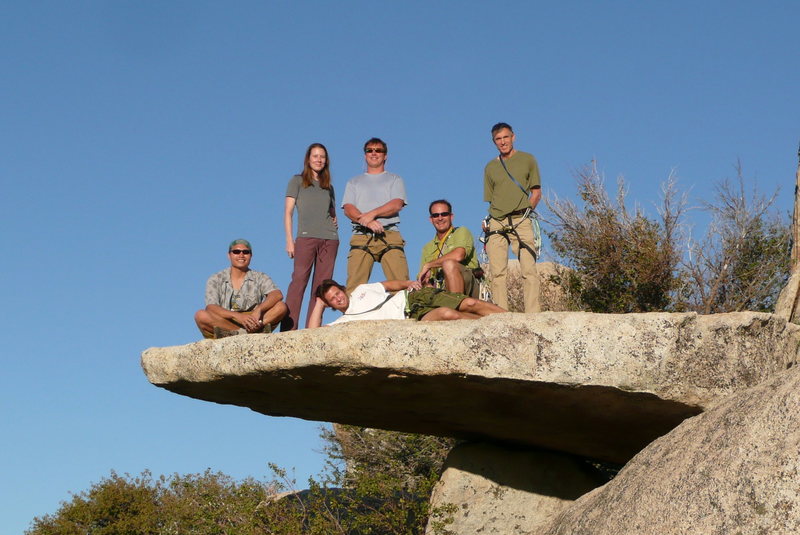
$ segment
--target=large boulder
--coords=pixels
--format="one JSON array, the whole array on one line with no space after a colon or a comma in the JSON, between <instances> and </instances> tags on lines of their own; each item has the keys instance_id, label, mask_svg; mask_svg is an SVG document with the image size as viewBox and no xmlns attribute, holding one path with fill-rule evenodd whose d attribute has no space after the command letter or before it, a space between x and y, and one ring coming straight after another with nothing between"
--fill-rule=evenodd
<instances>
[{"instance_id":1,"label":"large boulder","mask_svg":"<svg viewBox=\"0 0 800 535\"><path fill-rule=\"evenodd\" d=\"M800 269L795 269L792 273L786 285L780 293L775 306L775 315L783 319L797 323L799 320L800 310L798 310L798 297L800 297Z\"/></svg>"},{"instance_id":2,"label":"large boulder","mask_svg":"<svg viewBox=\"0 0 800 535\"><path fill-rule=\"evenodd\" d=\"M241 405L265 414L471 439L502 441L562 451L614 462L625 462L651 441L733 392L756 384L782 370L796 360L800 327L768 314L739 313L704 316L661 313L617 315L553 312L537 314L498 314L476 321L427 322L403 321L355 322L337 326L269 335L244 335L168 348L151 348L142 354L142 365L150 382L177 393L214 402Z\"/></svg>"},{"instance_id":3,"label":"large boulder","mask_svg":"<svg viewBox=\"0 0 800 535\"><path fill-rule=\"evenodd\" d=\"M566 275L573 272L570 268L553 262L537 262L536 265L538 277L540 281L540 303L542 311L570 311L572 304L565 290L565 279ZM524 308L524 299L520 265L518 259L509 259L507 270L507 281L509 310L522 312ZM487 275L487 285L491 277L488 264L481 265Z\"/></svg>"},{"instance_id":4,"label":"large boulder","mask_svg":"<svg viewBox=\"0 0 800 535\"><path fill-rule=\"evenodd\" d=\"M434 535L437 522L448 519L447 529L456 534L516 534L532 532L549 524L555 515L585 493L605 483L607 479L587 462L566 454L529 448L511 448L485 443L467 443L456 446L447 457L442 476L434 489L431 499L432 511L441 513L430 518L426 533Z\"/></svg>"},{"instance_id":5,"label":"large boulder","mask_svg":"<svg viewBox=\"0 0 800 535\"><path fill-rule=\"evenodd\" d=\"M557 516L549 528L535 533L545 535L638 535L642 534L677 535L692 533L711 535L800 534L800 368L793 368L755 387L731 396L707 412L686 421L670 433L654 442L633 459L613 481L581 498Z\"/></svg>"}]
</instances>

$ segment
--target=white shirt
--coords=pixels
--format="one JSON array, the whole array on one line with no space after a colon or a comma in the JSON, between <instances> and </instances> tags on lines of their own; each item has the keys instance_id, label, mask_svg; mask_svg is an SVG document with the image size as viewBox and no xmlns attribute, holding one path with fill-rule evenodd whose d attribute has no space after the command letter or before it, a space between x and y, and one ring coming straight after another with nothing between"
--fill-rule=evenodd
<instances>
[{"instance_id":1,"label":"white shirt","mask_svg":"<svg viewBox=\"0 0 800 535\"><path fill-rule=\"evenodd\" d=\"M406 291L399 291L393 296L386 291L382 283L373 283L358 285L351 295L349 305L345 313L339 318L328 325L344 323L350 321L371 320L405 319L406 297Z\"/></svg>"}]
</instances>

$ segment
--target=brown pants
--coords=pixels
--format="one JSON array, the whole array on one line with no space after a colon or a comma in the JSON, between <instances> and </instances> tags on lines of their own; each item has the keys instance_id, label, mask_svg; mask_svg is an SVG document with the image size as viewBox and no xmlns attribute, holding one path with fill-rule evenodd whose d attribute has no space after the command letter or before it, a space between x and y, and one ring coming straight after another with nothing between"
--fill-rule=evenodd
<instances>
[{"instance_id":1,"label":"brown pants","mask_svg":"<svg viewBox=\"0 0 800 535\"><path fill-rule=\"evenodd\" d=\"M323 280L332 278L336 258L339 244L339 240L329 240L314 238L297 238L295 242L294 268L291 281L287 293L286 302L289 312L283 321L281 327L282 331L298 329L302 299L313 269L313 276L306 320L307 326L316 301L315 292L317 287Z\"/></svg>"}]
</instances>

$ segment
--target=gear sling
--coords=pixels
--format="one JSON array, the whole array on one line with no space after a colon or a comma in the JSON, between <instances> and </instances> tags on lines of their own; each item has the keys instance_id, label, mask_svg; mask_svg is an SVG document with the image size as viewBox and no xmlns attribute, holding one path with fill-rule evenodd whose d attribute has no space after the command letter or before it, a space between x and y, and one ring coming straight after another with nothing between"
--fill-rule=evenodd
<instances>
[{"instance_id":1,"label":"gear sling","mask_svg":"<svg viewBox=\"0 0 800 535\"><path fill-rule=\"evenodd\" d=\"M503 228L491 231L486 230L482 240L485 245L491 235L500 235L504 237L510 246L511 242L509 234L513 235L522 248L528 251L533 257L534 261L538 260L541 244L541 236L540 229L536 215L530 208L526 208L512 212L502 217L508 221L504 223L501 219L495 218L491 218L503 223ZM530 218L532 223L534 236L534 245L528 244L522 241L516 229L524 220ZM512 180L527 198L529 194L527 190L512 176L501 156L498 158L500 162L509 178ZM521 219L517 224L513 224L512 217L522 215ZM489 216L485 219L488 223Z\"/></svg>"},{"instance_id":2,"label":"gear sling","mask_svg":"<svg viewBox=\"0 0 800 535\"><path fill-rule=\"evenodd\" d=\"M356 233L370 236L366 244L362 245L351 245L350 250L361 250L366 252L372 257L374 261L380 263L383 256L390 250L399 250L404 252L403 246L397 245L391 245L387 243L384 234L377 234L367 227L353 223L353 231ZM385 246L380 252L374 253L369 249L369 245L374 241L372 240L381 241ZM396 225L387 225L384 230L390 230Z\"/></svg>"}]
</instances>

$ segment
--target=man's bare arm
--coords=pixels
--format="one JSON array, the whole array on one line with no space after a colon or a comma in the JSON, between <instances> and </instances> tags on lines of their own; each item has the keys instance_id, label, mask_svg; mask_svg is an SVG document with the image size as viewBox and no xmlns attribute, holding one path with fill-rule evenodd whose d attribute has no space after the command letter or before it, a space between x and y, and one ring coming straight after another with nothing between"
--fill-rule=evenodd
<instances>
[{"instance_id":1,"label":"man's bare arm","mask_svg":"<svg viewBox=\"0 0 800 535\"><path fill-rule=\"evenodd\" d=\"M345 216L349 218L351 221L356 222L361 215L361 212L357 209L355 205L347 203L343 205L343 209Z\"/></svg>"},{"instance_id":2,"label":"man's bare arm","mask_svg":"<svg viewBox=\"0 0 800 535\"><path fill-rule=\"evenodd\" d=\"M308 322L308 328L317 328L322 326L322 319L324 310L326 306L324 301L318 297L315 299L315 304Z\"/></svg>"},{"instance_id":3,"label":"man's bare arm","mask_svg":"<svg viewBox=\"0 0 800 535\"><path fill-rule=\"evenodd\" d=\"M535 210L536 207L540 201L542 197L542 191L540 187L539 188L535 188L531 190L531 194L529 198L531 209Z\"/></svg>"},{"instance_id":4,"label":"man's bare arm","mask_svg":"<svg viewBox=\"0 0 800 535\"><path fill-rule=\"evenodd\" d=\"M389 217L397 214L405 207L405 202L401 199L395 198L376 208L360 215L359 222L364 220L369 221L375 220L379 217Z\"/></svg>"},{"instance_id":5,"label":"man's bare arm","mask_svg":"<svg viewBox=\"0 0 800 535\"><path fill-rule=\"evenodd\" d=\"M265 299L254 308L252 312L255 316L256 313L260 319L264 314L276 304L283 299L283 295L281 290L277 289L270 292L266 295Z\"/></svg>"},{"instance_id":6,"label":"man's bare arm","mask_svg":"<svg viewBox=\"0 0 800 535\"><path fill-rule=\"evenodd\" d=\"M386 291L390 292L394 292L402 290L419 290L422 286L419 281L415 280L409 280L405 281L399 280L393 281L385 281L381 282Z\"/></svg>"},{"instance_id":7,"label":"man's bare arm","mask_svg":"<svg viewBox=\"0 0 800 535\"><path fill-rule=\"evenodd\" d=\"M431 269L441 267L444 261L452 259L453 260L460 263L466 258L466 251L464 247L457 247L438 258L425 263L420 270L417 276L417 280L422 281L424 280Z\"/></svg>"},{"instance_id":8,"label":"man's bare arm","mask_svg":"<svg viewBox=\"0 0 800 535\"><path fill-rule=\"evenodd\" d=\"M347 203L343 205L345 215L354 222L365 224L361 221L372 221L379 217L389 217L397 214L405 207L405 202L401 199L395 198L382 205L367 212L361 212L355 205Z\"/></svg>"},{"instance_id":9,"label":"man's bare arm","mask_svg":"<svg viewBox=\"0 0 800 535\"><path fill-rule=\"evenodd\" d=\"M377 217L387 217L395 215L405 206L405 202L401 199L393 199L382 205L367 212L362 212L354 205L348 203L343 206L345 215L355 223L369 228L374 232L378 234L383 233L384 229L381 223L377 221Z\"/></svg>"},{"instance_id":10,"label":"man's bare arm","mask_svg":"<svg viewBox=\"0 0 800 535\"><path fill-rule=\"evenodd\" d=\"M218 305L212 304L206 307L206 310L210 313L224 319L240 325L245 328L248 332L254 332L260 328L259 320L260 316L254 315L254 311L243 312L239 312L226 309Z\"/></svg>"},{"instance_id":11,"label":"man's bare arm","mask_svg":"<svg viewBox=\"0 0 800 535\"><path fill-rule=\"evenodd\" d=\"M241 323L241 317L247 313L242 313L225 309L225 308L215 304L209 304L205 309L217 316L227 320L234 320L238 323Z\"/></svg>"}]
</instances>

